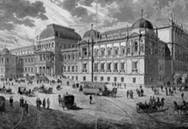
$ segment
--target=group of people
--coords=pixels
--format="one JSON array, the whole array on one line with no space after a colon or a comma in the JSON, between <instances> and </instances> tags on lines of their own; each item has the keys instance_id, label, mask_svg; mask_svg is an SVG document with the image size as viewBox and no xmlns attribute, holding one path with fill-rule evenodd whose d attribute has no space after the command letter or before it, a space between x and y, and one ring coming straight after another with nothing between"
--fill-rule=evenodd
<instances>
[{"instance_id":1,"label":"group of people","mask_svg":"<svg viewBox=\"0 0 188 129\"><path fill-rule=\"evenodd\" d=\"M144 91L142 87L141 85L139 89L137 88L136 90L138 97L143 97L144 95Z\"/></svg>"},{"instance_id":2,"label":"group of people","mask_svg":"<svg viewBox=\"0 0 188 129\"><path fill-rule=\"evenodd\" d=\"M20 100L20 107L24 109L24 113L28 114L29 112L29 106L26 99L25 101L23 97L21 97Z\"/></svg>"},{"instance_id":3,"label":"group of people","mask_svg":"<svg viewBox=\"0 0 188 129\"><path fill-rule=\"evenodd\" d=\"M134 94L133 90L127 90L127 98L129 98L133 99L134 98Z\"/></svg>"},{"instance_id":4,"label":"group of people","mask_svg":"<svg viewBox=\"0 0 188 129\"><path fill-rule=\"evenodd\" d=\"M48 109L50 108L50 99L48 98L46 99L45 97L42 101L40 98L37 98L36 101L36 105L38 110L40 110L42 106L45 110L45 108Z\"/></svg>"}]
</instances>

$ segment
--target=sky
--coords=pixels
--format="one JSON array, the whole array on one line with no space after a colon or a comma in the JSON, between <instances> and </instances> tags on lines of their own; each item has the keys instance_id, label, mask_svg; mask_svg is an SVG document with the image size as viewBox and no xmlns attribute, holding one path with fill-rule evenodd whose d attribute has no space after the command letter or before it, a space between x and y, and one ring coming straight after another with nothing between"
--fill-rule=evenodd
<instances>
[{"instance_id":1,"label":"sky","mask_svg":"<svg viewBox=\"0 0 188 129\"><path fill-rule=\"evenodd\" d=\"M130 26L138 19L140 18L141 13L141 9L144 9L144 17L152 22L155 27L163 26L168 24L169 20L169 17L174 11L173 16L175 20L178 24L182 24L184 28L188 28L188 0L0 0L0 48L9 47L7 48L12 48L30 45L34 44L35 37L49 24L53 23L73 28L82 36L84 32L88 30L93 22L95 27L98 31L102 32L107 30Z\"/></svg>"}]
</instances>

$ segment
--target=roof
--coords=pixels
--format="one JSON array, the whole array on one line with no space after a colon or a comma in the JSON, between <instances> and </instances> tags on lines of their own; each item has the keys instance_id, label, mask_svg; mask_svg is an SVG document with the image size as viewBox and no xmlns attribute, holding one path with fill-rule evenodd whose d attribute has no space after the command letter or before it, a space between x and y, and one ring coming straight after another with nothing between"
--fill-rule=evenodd
<instances>
[{"instance_id":1,"label":"roof","mask_svg":"<svg viewBox=\"0 0 188 129\"><path fill-rule=\"evenodd\" d=\"M99 39L100 37L100 32L97 31L93 29L89 29L91 30L86 31L83 36L83 40L86 39L91 39L92 36L94 39Z\"/></svg>"},{"instance_id":2,"label":"roof","mask_svg":"<svg viewBox=\"0 0 188 129\"><path fill-rule=\"evenodd\" d=\"M8 49L6 48L5 47L2 51L2 54L5 55L10 53Z\"/></svg>"},{"instance_id":3,"label":"roof","mask_svg":"<svg viewBox=\"0 0 188 129\"><path fill-rule=\"evenodd\" d=\"M73 39L77 40L81 40L81 38L79 34L74 31L75 30L64 26L62 26L55 24L51 24L49 25L40 33L39 38L40 39L45 39L50 37L57 36L63 38Z\"/></svg>"},{"instance_id":4,"label":"roof","mask_svg":"<svg viewBox=\"0 0 188 129\"><path fill-rule=\"evenodd\" d=\"M132 28L142 28L153 29L153 26L151 22L143 18L141 18L137 20L132 26Z\"/></svg>"}]
</instances>

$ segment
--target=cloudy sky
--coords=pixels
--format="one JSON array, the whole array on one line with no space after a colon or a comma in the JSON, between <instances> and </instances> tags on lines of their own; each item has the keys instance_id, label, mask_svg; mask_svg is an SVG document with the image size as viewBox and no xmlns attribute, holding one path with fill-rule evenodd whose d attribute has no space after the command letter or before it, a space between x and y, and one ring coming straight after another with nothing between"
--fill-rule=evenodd
<instances>
[{"instance_id":1,"label":"cloudy sky","mask_svg":"<svg viewBox=\"0 0 188 129\"><path fill-rule=\"evenodd\" d=\"M144 17L150 20L156 26L162 26L168 24L168 20L171 10L173 10L178 23L183 24L185 28L188 28L188 0L0 0L0 41L1 47L7 47L11 48L21 46L30 45L34 42L35 36L41 32L47 24L54 23L74 28L78 33L83 34L85 30L89 29L91 23L97 23L97 29L102 31L114 28L125 27L132 24L137 19L140 17L140 11L143 7L144 11ZM97 10L97 16L96 13L96 9Z\"/></svg>"}]
</instances>

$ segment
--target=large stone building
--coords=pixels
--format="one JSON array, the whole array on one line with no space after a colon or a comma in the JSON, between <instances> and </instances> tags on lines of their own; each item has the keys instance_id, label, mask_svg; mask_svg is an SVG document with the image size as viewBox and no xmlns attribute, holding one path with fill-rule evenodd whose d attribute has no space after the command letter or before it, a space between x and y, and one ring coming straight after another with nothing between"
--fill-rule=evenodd
<instances>
[{"instance_id":1,"label":"large stone building","mask_svg":"<svg viewBox=\"0 0 188 129\"><path fill-rule=\"evenodd\" d=\"M179 26L172 21L169 26L154 28L151 22L143 18L139 18L131 27L125 27L120 29L112 30L101 33L92 28L88 31L86 31L82 38L73 29L53 24L48 25L37 37L35 45L11 50L12 55L16 55L18 59L22 62L21 66L19 67L22 75L29 75L42 74L50 76L59 75L64 75L76 81L84 81L107 82L120 85L125 84L142 84L146 85L161 84L173 80L173 75L187 73L188 69L188 44L187 46L188 38L188 33L180 26ZM23 72L20 68L23 67Z\"/></svg>"},{"instance_id":2,"label":"large stone building","mask_svg":"<svg viewBox=\"0 0 188 129\"><path fill-rule=\"evenodd\" d=\"M158 30L153 27L152 23L145 19L141 18L134 23L132 27L113 30L102 33L100 33L92 29L86 32L83 37L82 41L79 42L77 49L71 50L69 49L63 50L64 74L74 79L74 78L80 81L92 81L92 71L94 72L93 76L93 80L99 82L108 82L121 85L126 83L131 84L146 84L146 85L162 83L167 81L170 79L171 73L169 65L170 61L170 52L167 44L159 39L158 34ZM92 68L92 50L94 59L93 62L93 71ZM79 57L73 59L74 56ZM93 37L93 43L91 42Z\"/></svg>"}]
</instances>

